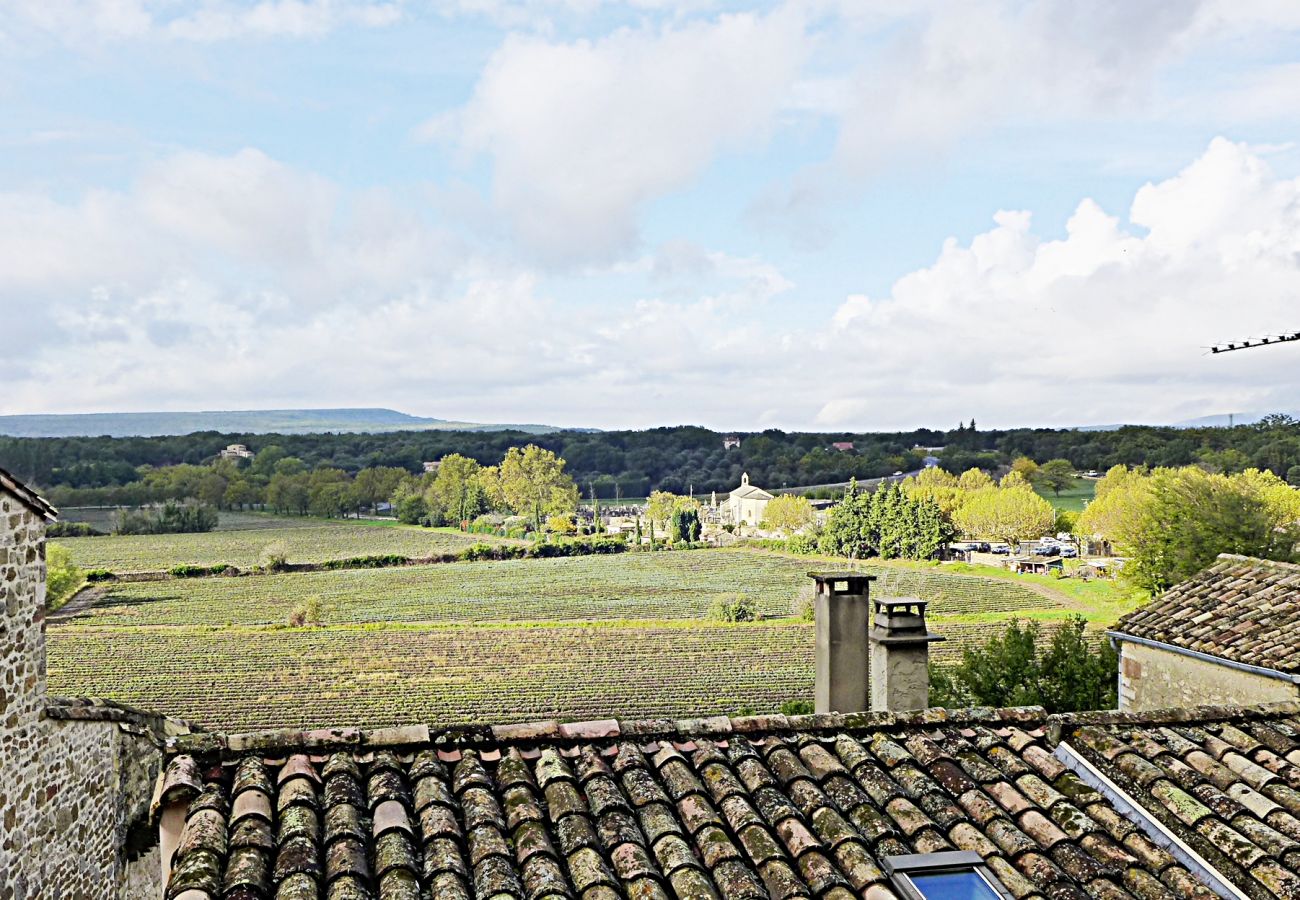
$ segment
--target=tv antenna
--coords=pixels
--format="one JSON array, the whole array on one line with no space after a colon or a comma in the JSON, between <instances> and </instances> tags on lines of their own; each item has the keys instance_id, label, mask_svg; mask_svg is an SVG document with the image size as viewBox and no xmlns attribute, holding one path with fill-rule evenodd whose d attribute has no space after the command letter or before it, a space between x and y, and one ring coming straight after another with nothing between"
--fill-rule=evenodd
<instances>
[{"instance_id":1,"label":"tv antenna","mask_svg":"<svg viewBox=\"0 0 1300 900\"><path fill-rule=\"evenodd\" d=\"M1260 339L1253 339L1210 346L1210 353L1215 354L1237 350L1255 348L1280 343L1300 341L1300 331L1275 335L1270 335Z\"/></svg>"}]
</instances>

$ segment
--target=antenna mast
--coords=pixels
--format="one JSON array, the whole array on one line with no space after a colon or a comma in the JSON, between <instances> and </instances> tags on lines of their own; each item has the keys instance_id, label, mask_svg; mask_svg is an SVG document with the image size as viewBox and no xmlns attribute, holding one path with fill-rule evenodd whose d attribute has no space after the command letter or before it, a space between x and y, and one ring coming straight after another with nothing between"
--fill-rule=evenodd
<instances>
[{"instance_id":1,"label":"antenna mast","mask_svg":"<svg viewBox=\"0 0 1300 900\"><path fill-rule=\"evenodd\" d=\"M1297 332L1267 336L1261 339L1254 339L1210 346L1210 353L1215 354L1232 351L1259 347L1286 342L1300 341L1300 331Z\"/></svg>"}]
</instances>

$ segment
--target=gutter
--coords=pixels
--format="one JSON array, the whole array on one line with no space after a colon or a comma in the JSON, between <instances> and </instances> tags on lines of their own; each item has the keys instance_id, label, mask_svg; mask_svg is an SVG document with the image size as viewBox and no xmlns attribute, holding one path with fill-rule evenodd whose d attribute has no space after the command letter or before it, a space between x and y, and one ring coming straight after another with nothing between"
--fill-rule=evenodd
<instances>
[{"instance_id":1,"label":"gutter","mask_svg":"<svg viewBox=\"0 0 1300 900\"><path fill-rule=\"evenodd\" d=\"M1173 653L1206 662L1293 684L1300 685L1300 674L1293 674L1270 668L1253 665L1201 652L1146 638L1139 637L1116 631L1107 631L1106 634L1113 642L1129 642Z\"/></svg>"},{"instance_id":2,"label":"gutter","mask_svg":"<svg viewBox=\"0 0 1300 900\"><path fill-rule=\"evenodd\" d=\"M1086 784L1103 795L1126 818L1137 825L1152 842L1169 852L1178 862L1197 876L1223 900L1251 900L1248 896L1240 891L1222 874L1153 816L1147 810L1063 740L1057 746L1053 754L1059 760Z\"/></svg>"}]
</instances>

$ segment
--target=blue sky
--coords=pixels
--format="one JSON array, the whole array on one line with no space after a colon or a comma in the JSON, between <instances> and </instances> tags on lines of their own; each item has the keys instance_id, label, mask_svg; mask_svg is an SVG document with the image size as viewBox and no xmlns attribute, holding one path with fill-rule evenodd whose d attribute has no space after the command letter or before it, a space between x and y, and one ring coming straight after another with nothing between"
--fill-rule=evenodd
<instances>
[{"instance_id":1,"label":"blue sky","mask_svg":"<svg viewBox=\"0 0 1300 900\"><path fill-rule=\"evenodd\" d=\"M12 0L0 9L0 314L20 352L0 356L0 413L371 405L454 419L635 427L691 422L722 428L874 429L950 425L972 416L989 425L1162 421L1233 410L1295 409L1300 367L1289 347L1209 360L1207 343L1300 328L1300 8L1285 2L847 2L808 0L763 5L647 0L383 0Z\"/></svg>"}]
</instances>

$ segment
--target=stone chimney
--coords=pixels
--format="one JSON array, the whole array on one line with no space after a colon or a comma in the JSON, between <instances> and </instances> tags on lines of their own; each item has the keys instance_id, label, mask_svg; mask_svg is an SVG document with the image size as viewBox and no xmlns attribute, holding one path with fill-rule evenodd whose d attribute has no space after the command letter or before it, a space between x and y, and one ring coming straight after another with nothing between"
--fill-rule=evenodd
<instances>
[{"instance_id":1,"label":"stone chimney","mask_svg":"<svg viewBox=\"0 0 1300 900\"><path fill-rule=\"evenodd\" d=\"M927 602L916 598L893 598L875 600L875 613L870 633L870 708L877 711L904 711L928 708L929 675L928 668L930 643L945 640L942 636L928 632L925 617Z\"/></svg>"},{"instance_id":2,"label":"stone chimney","mask_svg":"<svg viewBox=\"0 0 1300 900\"><path fill-rule=\"evenodd\" d=\"M816 639L815 676L815 712L859 712L869 709L868 682L870 667L867 637L871 622L870 584L876 577L857 573L813 573L809 576L817 582L814 603Z\"/></svg>"}]
</instances>

